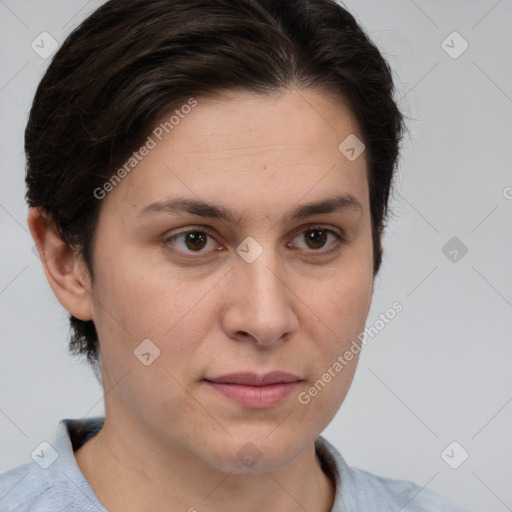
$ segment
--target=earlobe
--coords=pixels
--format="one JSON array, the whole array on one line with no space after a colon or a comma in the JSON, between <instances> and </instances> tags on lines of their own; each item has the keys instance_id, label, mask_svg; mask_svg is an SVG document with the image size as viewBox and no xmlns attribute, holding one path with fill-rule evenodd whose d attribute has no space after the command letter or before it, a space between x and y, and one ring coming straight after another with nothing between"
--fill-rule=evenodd
<instances>
[{"instance_id":1,"label":"earlobe","mask_svg":"<svg viewBox=\"0 0 512 512\"><path fill-rule=\"evenodd\" d=\"M33 238L37 246L45 274L54 293L61 305L72 315L81 320L93 320L90 280L85 264L74 248L68 246L62 239L49 215L40 207L31 207L29 213L27 221Z\"/></svg>"}]
</instances>

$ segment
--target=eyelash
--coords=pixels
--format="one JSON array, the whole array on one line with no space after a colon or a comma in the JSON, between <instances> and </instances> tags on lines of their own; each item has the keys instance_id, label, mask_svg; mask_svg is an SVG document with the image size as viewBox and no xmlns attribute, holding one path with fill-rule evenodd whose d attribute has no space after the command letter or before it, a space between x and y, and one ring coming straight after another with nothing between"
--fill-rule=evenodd
<instances>
[{"instance_id":1,"label":"eyelash","mask_svg":"<svg viewBox=\"0 0 512 512\"><path fill-rule=\"evenodd\" d=\"M344 236L338 232L321 225L315 225L305 228L298 236L303 235L307 232L318 230L319 231L323 231L334 236L335 238L335 242L328 250L309 250L310 256L316 258L325 257L336 251L340 250L346 243L346 240ZM178 237L192 233L198 233L205 234L215 240L215 234L206 227L198 226L197 228L189 229L173 235L164 239L163 242L166 247L167 245ZM179 249L175 251L188 256L184 256L188 259L190 254L196 253L197 255L208 254L208 252L200 251L189 251L189 252ZM190 256L193 258L197 258L199 256ZM175 252L174 249L171 251Z\"/></svg>"}]
</instances>

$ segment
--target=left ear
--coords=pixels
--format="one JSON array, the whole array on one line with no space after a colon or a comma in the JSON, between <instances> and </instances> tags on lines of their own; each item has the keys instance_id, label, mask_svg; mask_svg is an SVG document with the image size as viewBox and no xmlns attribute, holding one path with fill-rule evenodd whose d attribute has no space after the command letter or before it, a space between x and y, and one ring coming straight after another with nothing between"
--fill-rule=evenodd
<instances>
[{"instance_id":1,"label":"left ear","mask_svg":"<svg viewBox=\"0 0 512 512\"><path fill-rule=\"evenodd\" d=\"M92 299L89 273L84 262L78 255L76 250L68 246L61 238L53 222L42 207L31 207L27 219L31 234L37 246L45 274L52 289L59 302L70 314L79 319L85 321L93 319L92 310Z\"/></svg>"}]
</instances>

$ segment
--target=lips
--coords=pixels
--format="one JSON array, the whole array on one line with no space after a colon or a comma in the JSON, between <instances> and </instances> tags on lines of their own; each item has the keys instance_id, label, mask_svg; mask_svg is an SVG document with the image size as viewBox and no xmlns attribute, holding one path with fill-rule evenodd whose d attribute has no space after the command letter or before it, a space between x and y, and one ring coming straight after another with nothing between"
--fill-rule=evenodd
<instances>
[{"instance_id":1,"label":"lips","mask_svg":"<svg viewBox=\"0 0 512 512\"><path fill-rule=\"evenodd\" d=\"M259 374L247 372L245 373L237 373L204 379L210 382L228 384L237 384L251 386L264 386L283 383L297 382L301 380L300 378L293 374L280 371L274 371L266 374Z\"/></svg>"},{"instance_id":2,"label":"lips","mask_svg":"<svg viewBox=\"0 0 512 512\"><path fill-rule=\"evenodd\" d=\"M206 385L213 390L233 402L235 402L240 406L250 409L262 409L269 408L278 404L290 395L296 387L302 380L295 375L289 373L278 371L268 373L260 375L253 373L239 373L204 379Z\"/></svg>"}]
</instances>

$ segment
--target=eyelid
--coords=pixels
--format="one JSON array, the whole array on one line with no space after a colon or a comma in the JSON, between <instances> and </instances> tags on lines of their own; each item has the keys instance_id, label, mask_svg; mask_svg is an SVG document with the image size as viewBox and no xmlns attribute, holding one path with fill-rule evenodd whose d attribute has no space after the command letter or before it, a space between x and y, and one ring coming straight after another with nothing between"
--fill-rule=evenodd
<instances>
[{"instance_id":1,"label":"eyelid","mask_svg":"<svg viewBox=\"0 0 512 512\"><path fill-rule=\"evenodd\" d=\"M191 226L187 226L180 231L176 232L174 232L170 235L165 237L166 240L173 238L182 234L185 234L193 232L203 232L211 236L215 236L214 230L213 230L207 226L199 225L189 225Z\"/></svg>"},{"instance_id":2,"label":"eyelid","mask_svg":"<svg viewBox=\"0 0 512 512\"><path fill-rule=\"evenodd\" d=\"M217 235L212 229L206 226L198 225L196 226L192 225L188 226L181 231L179 231L168 236L164 236L163 243L165 246L173 239L181 235L182 235L194 232L198 232L203 233L207 235L218 243L216 239ZM172 251L189 255L194 254L194 251L187 252L178 249ZM199 256L203 254L207 254L209 252L200 251L196 253ZM209 251L210 252L214 251Z\"/></svg>"},{"instance_id":3,"label":"eyelid","mask_svg":"<svg viewBox=\"0 0 512 512\"><path fill-rule=\"evenodd\" d=\"M331 254L340 250L346 245L347 239L344 232L338 228L335 229L323 224L312 224L299 227L300 231L292 238L295 238L308 231L321 230L333 235L337 241L330 247L328 249L312 250L303 249L302 251L308 253L308 257L319 258L326 257Z\"/></svg>"},{"instance_id":4,"label":"eyelid","mask_svg":"<svg viewBox=\"0 0 512 512\"><path fill-rule=\"evenodd\" d=\"M302 249L303 252L307 252L314 257L320 257L325 256L337 250L342 246L346 244L347 240L344 232L339 228L333 228L323 224L309 224L298 227L293 233L292 240L305 233L316 229L325 231L335 236L336 242L328 249L310 250ZM171 240L179 236L193 232L199 232L205 234L217 242L216 238L218 235L212 229L207 226L201 225L191 225L182 230L165 237L162 244L166 245ZM198 258L202 255L211 253L217 251L190 251L188 252L178 249L172 251L187 255L186 257L195 254L197 255L192 257Z\"/></svg>"},{"instance_id":5,"label":"eyelid","mask_svg":"<svg viewBox=\"0 0 512 512\"><path fill-rule=\"evenodd\" d=\"M331 226L327 224L315 223L304 225L299 227L295 233L294 238L299 235L307 231L315 230L316 229L326 231L335 234L341 238L345 238L344 231L340 228L331 227Z\"/></svg>"}]
</instances>

